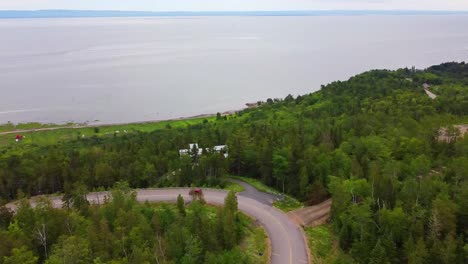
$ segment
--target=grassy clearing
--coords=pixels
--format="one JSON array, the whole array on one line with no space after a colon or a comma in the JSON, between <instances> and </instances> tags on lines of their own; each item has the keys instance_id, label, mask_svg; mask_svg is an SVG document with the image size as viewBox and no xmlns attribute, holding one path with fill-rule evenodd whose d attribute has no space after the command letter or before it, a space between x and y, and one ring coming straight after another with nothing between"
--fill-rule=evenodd
<instances>
[{"instance_id":1,"label":"grassy clearing","mask_svg":"<svg viewBox=\"0 0 468 264\"><path fill-rule=\"evenodd\" d=\"M284 195L284 199L281 201L276 201L273 205L277 208L285 212L288 212L303 207L302 203L296 199L288 195ZM232 176L231 178L237 179L245 182L251 185L259 191L273 194L278 195L281 193L279 192L273 188L267 186L258 180L256 179L238 176Z\"/></svg>"},{"instance_id":2,"label":"grassy clearing","mask_svg":"<svg viewBox=\"0 0 468 264\"><path fill-rule=\"evenodd\" d=\"M231 182L227 182L223 189L230 191L233 191L237 193L241 192L245 190L244 187L236 183Z\"/></svg>"},{"instance_id":3,"label":"grassy clearing","mask_svg":"<svg viewBox=\"0 0 468 264\"><path fill-rule=\"evenodd\" d=\"M240 180L245 182L251 185L259 191L274 194L281 194L276 190L268 186L267 186L258 180L256 179L246 177L238 176L230 176L230 178L232 178Z\"/></svg>"},{"instance_id":4,"label":"grassy clearing","mask_svg":"<svg viewBox=\"0 0 468 264\"><path fill-rule=\"evenodd\" d=\"M316 227L309 227L305 228L305 232L308 240L308 245L310 249L313 264L314 263L322 264L341 263L353 263L352 259L349 259L340 249L337 242L337 239L332 232L330 225L323 225Z\"/></svg>"},{"instance_id":5,"label":"grassy clearing","mask_svg":"<svg viewBox=\"0 0 468 264\"><path fill-rule=\"evenodd\" d=\"M274 202L274 206L279 209L285 212L287 212L298 209L303 207L303 204L291 196L285 195L283 200Z\"/></svg>"},{"instance_id":6,"label":"grassy clearing","mask_svg":"<svg viewBox=\"0 0 468 264\"><path fill-rule=\"evenodd\" d=\"M236 183L231 182L227 181L225 181L220 185L213 186L205 185L197 186L195 187L214 189L219 189L229 191L233 191L236 193L244 191L244 187Z\"/></svg>"},{"instance_id":7,"label":"grassy clearing","mask_svg":"<svg viewBox=\"0 0 468 264\"><path fill-rule=\"evenodd\" d=\"M0 125L0 132L3 132L19 130L29 130L49 128L54 128L67 126L67 128L59 128L55 130L37 131L31 131L20 133L25 137L21 142L17 143L15 141L15 134L0 135L0 146L5 146L15 144L29 144L48 145L57 143L63 141L73 140L78 138L98 136L99 137L107 137L120 136L128 133L149 132L156 130L172 128L180 128L208 121L208 122L216 120L216 116L211 116L209 117L201 117L185 119L154 122L114 125L110 125L81 127L77 128L75 124L60 125L32 123L15 125L11 124Z\"/></svg>"},{"instance_id":8,"label":"grassy clearing","mask_svg":"<svg viewBox=\"0 0 468 264\"><path fill-rule=\"evenodd\" d=\"M8 123L0 125L0 132L5 132L21 130L39 129L48 128L71 126L78 125L73 123L69 123L61 125L57 124L46 124L40 123L33 122L29 123L24 123L18 124Z\"/></svg>"}]
</instances>

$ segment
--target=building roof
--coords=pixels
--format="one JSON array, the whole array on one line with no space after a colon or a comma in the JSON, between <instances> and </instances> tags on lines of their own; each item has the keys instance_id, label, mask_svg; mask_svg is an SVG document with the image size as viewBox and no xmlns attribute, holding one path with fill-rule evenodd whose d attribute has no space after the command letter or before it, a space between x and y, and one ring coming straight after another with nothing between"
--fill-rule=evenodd
<instances>
[{"instance_id":1,"label":"building roof","mask_svg":"<svg viewBox=\"0 0 468 264\"><path fill-rule=\"evenodd\" d=\"M189 145L189 149L180 149L179 151L179 155L186 155L191 154L193 149L197 149L197 153L198 155L202 155L203 151L204 150L208 152L214 151L215 152L221 153L224 152L224 157L227 157L228 156L227 151L227 145L218 145L213 147L212 149L208 148L199 148L197 143L192 143L190 144Z\"/></svg>"},{"instance_id":2,"label":"building roof","mask_svg":"<svg viewBox=\"0 0 468 264\"><path fill-rule=\"evenodd\" d=\"M186 154L190 151L187 149L180 149L179 152L179 154Z\"/></svg>"},{"instance_id":3,"label":"building roof","mask_svg":"<svg viewBox=\"0 0 468 264\"><path fill-rule=\"evenodd\" d=\"M193 149L194 147L198 149L199 148L197 143L193 143L189 144L189 149Z\"/></svg>"},{"instance_id":4,"label":"building roof","mask_svg":"<svg viewBox=\"0 0 468 264\"><path fill-rule=\"evenodd\" d=\"M227 150L227 146L225 145L217 145L219 146L215 146L214 145L213 150L218 151Z\"/></svg>"}]
</instances>

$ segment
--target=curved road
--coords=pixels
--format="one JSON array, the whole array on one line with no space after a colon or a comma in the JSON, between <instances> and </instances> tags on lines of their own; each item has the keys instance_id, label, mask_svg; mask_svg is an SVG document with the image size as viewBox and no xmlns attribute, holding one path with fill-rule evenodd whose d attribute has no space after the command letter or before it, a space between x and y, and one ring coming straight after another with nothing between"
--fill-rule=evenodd
<instances>
[{"instance_id":1,"label":"curved road","mask_svg":"<svg viewBox=\"0 0 468 264\"><path fill-rule=\"evenodd\" d=\"M271 264L293 264L308 263L308 258L305 240L301 228L289 219L286 214L271 206L271 195L252 190L250 185L240 182L244 187L248 186L244 192L238 194L238 206L241 211L257 219L265 229L270 239L272 248L271 259ZM135 190L137 194L137 200L141 202L159 202L163 201L174 202L180 193L187 201L192 198L188 195L190 188L171 188L167 189L139 189ZM211 189L204 189L204 197L207 202L213 204L224 204L224 198L228 195L226 191ZM98 204L103 202L106 196L110 196L108 192L88 193L87 199L92 203ZM61 197L50 197L53 207L62 207ZM8 203L7 207L14 210L16 205Z\"/></svg>"},{"instance_id":2,"label":"curved road","mask_svg":"<svg viewBox=\"0 0 468 264\"><path fill-rule=\"evenodd\" d=\"M228 181L233 182L240 185L244 187L244 191L237 194L239 195L251 198L257 201L268 205L272 205L273 203L277 198L277 196L272 194L259 191L256 188L249 184L243 181L229 178Z\"/></svg>"}]
</instances>

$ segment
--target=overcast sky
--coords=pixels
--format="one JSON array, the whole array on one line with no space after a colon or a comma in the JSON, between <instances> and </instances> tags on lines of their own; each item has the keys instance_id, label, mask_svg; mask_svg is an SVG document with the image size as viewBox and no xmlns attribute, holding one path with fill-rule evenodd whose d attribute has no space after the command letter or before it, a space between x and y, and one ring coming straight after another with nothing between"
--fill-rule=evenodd
<instances>
[{"instance_id":1,"label":"overcast sky","mask_svg":"<svg viewBox=\"0 0 468 264\"><path fill-rule=\"evenodd\" d=\"M74 9L97 10L122 10L145 11L238 11L261 10L312 10L335 9L346 10L344 9L357 10L392 10L396 9L405 10L439 10L468 11L468 0L0 0L0 10L25 10L48 9Z\"/></svg>"}]
</instances>

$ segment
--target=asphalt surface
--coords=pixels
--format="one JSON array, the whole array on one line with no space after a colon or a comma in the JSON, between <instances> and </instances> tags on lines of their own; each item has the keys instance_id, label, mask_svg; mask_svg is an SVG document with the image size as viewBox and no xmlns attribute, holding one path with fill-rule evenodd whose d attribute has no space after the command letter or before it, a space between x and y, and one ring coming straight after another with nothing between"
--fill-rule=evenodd
<instances>
[{"instance_id":1,"label":"asphalt surface","mask_svg":"<svg viewBox=\"0 0 468 264\"><path fill-rule=\"evenodd\" d=\"M229 179L229 181L236 183L244 187L244 191L237 194L239 195L251 198L257 201L268 205L272 205L273 203L277 198L277 196L272 194L267 193L258 191L256 188L245 182L239 180L233 179Z\"/></svg>"},{"instance_id":2,"label":"asphalt surface","mask_svg":"<svg viewBox=\"0 0 468 264\"><path fill-rule=\"evenodd\" d=\"M301 228L297 224L290 220L286 214L271 206L271 202L274 196L249 189L253 187L240 181L246 191L237 195L239 210L255 218L265 229L271 241L271 264L293 264L308 263L308 257L306 247L306 243ZM175 202L179 193L187 200L191 199L188 188L170 188L168 189L139 189L135 190L137 194L137 200L141 202ZM203 189L205 199L208 203L215 204L224 204L224 198L228 195L226 191L211 189ZM92 203L101 204L109 194L108 192L88 193L88 200ZM62 206L61 197L50 197L53 206L58 208ZM17 208L13 203L6 206L13 210Z\"/></svg>"}]
</instances>

